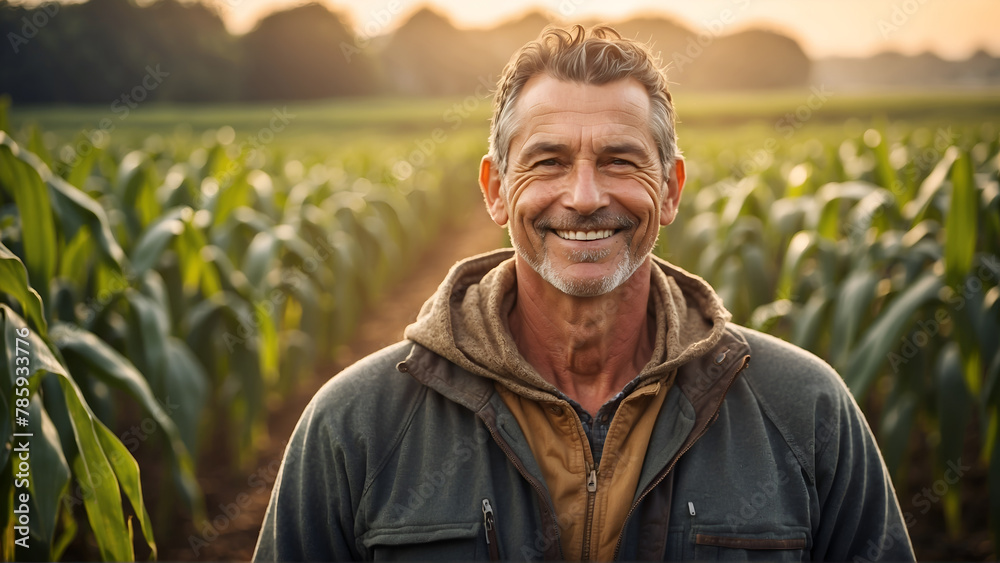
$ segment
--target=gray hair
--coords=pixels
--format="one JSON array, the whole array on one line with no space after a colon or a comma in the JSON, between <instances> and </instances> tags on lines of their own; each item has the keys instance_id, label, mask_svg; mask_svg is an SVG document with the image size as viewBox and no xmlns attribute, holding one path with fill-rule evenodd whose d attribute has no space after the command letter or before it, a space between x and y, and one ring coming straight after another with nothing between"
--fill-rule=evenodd
<instances>
[{"instance_id":1,"label":"gray hair","mask_svg":"<svg viewBox=\"0 0 1000 563\"><path fill-rule=\"evenodd\" d=\"M557 79L588 84L601 85L629 78L635 78L645 87L651 102L650 121L651 133L655 140L665 177L679 154L676 141L675 116L665 68L646 44L622 37L616 30L607 26L596 26L588 31L582 25L576 25L568 30L550 26L545 29L537 39L528 43L517 52L506 66L498 83L491 123L489 154L501 176L506 173L510 143L519 124L514 107L521 91L530 78L540 74L547 74Z\"/></svg>"}]
</instances>

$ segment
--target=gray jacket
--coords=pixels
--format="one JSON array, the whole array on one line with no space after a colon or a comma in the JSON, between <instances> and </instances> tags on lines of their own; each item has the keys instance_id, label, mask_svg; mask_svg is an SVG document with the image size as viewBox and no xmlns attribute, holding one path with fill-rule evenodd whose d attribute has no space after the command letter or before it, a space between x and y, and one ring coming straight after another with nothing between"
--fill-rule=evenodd
<instances>
[{"instance_id":1,"label":"gray jacket","mask_svg":"<svg viewBox=\"0 0 1000 563\"><path fill-rule=\"evenodd\" d=\"M889 479L868 426L840 378L825 364L798 349L766 335L732 325L717 352L682 368L655 427L630 517L620 535L619 560L699 559L832 560L914 560L909 540ZM489 559L488 526L501 559L560 559L558 526L540 473L522 433L489 380L471 374L418 345L403 341L355 364L326 384L306 409L289 443L259 538L253 560L452 559ZM484 515L483 500L493 509L490 525Z\"/></svg>"},{"instance_id":2,"label":"gray jacket","mask_svg":"<svg viewBox=\"0 0 1000 563\"><path fill-rule=\"evenodd\" d=\"M840 377L828 365L807 352L772 337L726 322L711 349L680 366L653 428L628 516L617 537L616 560L914 560L909 539L892 486L868 425ZM288 445L254 555L254 560L461 559L562 560L559 521L540 470L519 425L496 390L497 382L408 339L369 356L330 380L307 406ZM684 286L695 287L684 272L659 264ZM452 285L467 294L469 279ZM485 272L495 258L479 258Z\"/></svg>"}]
</instances>

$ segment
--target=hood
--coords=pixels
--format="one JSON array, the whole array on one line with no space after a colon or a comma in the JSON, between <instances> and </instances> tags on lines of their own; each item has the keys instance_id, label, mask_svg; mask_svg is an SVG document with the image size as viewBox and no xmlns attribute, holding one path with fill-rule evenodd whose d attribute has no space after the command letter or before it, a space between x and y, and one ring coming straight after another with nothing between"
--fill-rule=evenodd
<instances>
[{"instance_id":1,"label":"hood","mask_svg":"<svg viewBox=\"0 0 1000 563\"><path fill-rule=\"evenodd\" d=\"M503 249L472 257L455 264L435 293L422 307L416 321L405 329L404 336L470 372L499 382L519 395L536 400L551 400L558 390L529 365L517 349L508 325L508 317L514 305L516 294L516 281L513 249ZM652 357L640 373L640 386L672 375L679 366L710 351L721 338L730 315L713 289L701 278L654 257L651 272L651 308L655 318L656 331Z\"/></svg>"}]
</instances>

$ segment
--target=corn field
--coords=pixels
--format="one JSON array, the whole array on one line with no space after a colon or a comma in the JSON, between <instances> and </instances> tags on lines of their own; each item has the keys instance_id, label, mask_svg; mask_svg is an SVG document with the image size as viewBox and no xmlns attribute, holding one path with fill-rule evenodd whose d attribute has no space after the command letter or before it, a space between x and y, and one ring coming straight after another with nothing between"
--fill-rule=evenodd
<instances>
[{"instance_id":1,"label":"corn field","mask_svg":"<svg viewBox=\"0 0 1000 563\"><path fill-rule=\"evenodd\" d=\"M942 478L951 467L967 462L988 468L989 508L994 538L1000 537L1000 292L1000 141L996 127L990 124L957 133L951 128L913 128L892 139L881 127L868 128L860 137L773 144L747 152L748 167L731 157L696 159L695 194L687 193L675 223L664 231L658 254L704 276L721 294L735 321L778 336L815 353L834 365L868 415L893 478L904 514L922 501L913 502L905 481L914 448L929 448L936 478ZM949 486L942 499L947 532L956 539L965 532L959 486Z\"/></svg>"},{"instance_id":2,"label":"corn field","mask_svg":"<svg viewBox=\"0 0 1000 563\"><path fill-rule=\"evenodd\" d=\"M129 440L112 431L124 400L154 422L172 470L160 499L178 498L197 522L205 512L193 460L207 427L223 424L237 435L238 454L247 458L264 427L267 399L282 396L350 338L364 306L375 301L433 239L437 230L471 193L452 177L478 158L480 147L445 146L435 169L415 169L402 180L373 164L369 154L341 155L343 163L304 165L296 160L237 151L237 145L218 142L181 152L134 150L120 156L97 148L69 162L52 158L35 129L24 146L0 130L0 206L3 210L0 250L0 287L5 368L1 398L5 414L0 425L5 445L15 442L14 433L32 432L30 458L30 552L18 552L19 558L58 560L86 518L103 560L135 560L133 536L141 537L149 556L156 557L156 542ZM0 452L4 472L2 529L5 559L12 560L17 537L13 472L17 473L17 453L9 446Z\"/></svg>"},{"instance_id":3,"label":"corn field","mask_svg":"<svg viewBox=\"0 0 1000 563\"><path fill-rule=\"evenodd\" d=\"M158 430L149 437L170 464L155 497L198 522L205 516L196 463L210 427L229 429L236 459L249 459L266 428L267 403L278 401L351 339L360 318L436 239L440 226L478 201L474 180L487 131L476 128L477 143L457 134L432 146L433 157L393 168L375 151L343 147L335 154L288 155L282 147L249 148L235 143L230 129L179 144L152 142L80 152L55 148L39 128L13 131L0 110L0 322L5 375L0 378L0 438L3 556L12 561L19 537L31 538L19 559L59 560L82 534L106 561L157 557L155 533L171 515L171 507L150 509L148 483L141 481L134 434L122 431L129 421L150 420ZM954 462L972 464L988 473L989 516L995 539L1000 533L1000 236L1000 135L989 123L948 134L917 125L901 131L876 124L859 135L833 134L764 146L748 159L722 135L712 143L686 145L690 174L678 220L663 232L656 253L704 277L717 289L737 321L777 335L818 354L836 367L868 415L897 487L904 513L910 505L905 479L915 452L929 451L938 476ZM949 488L941 504L949 533L958 538L965 532L960 484ZM31 433L29 487L18 486L20 434ZM21 504L32 515L26 528L17 521Z\"/></svg>"}]
</instances>

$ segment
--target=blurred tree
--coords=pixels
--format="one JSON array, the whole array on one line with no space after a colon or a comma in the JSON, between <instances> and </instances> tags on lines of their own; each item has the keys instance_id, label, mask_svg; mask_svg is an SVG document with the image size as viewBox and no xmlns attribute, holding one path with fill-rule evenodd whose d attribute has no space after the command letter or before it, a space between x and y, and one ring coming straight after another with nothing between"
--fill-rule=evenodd
<instances>
[{"instance_id":1,"label":"blurred tree","mask_svg":"<svg viewBox=\"0 0 1000 563\"><path fill-rule=\"evenodd\" d=\"M401 93L415 95L434 95L467 94L473 92L480 83L495 84L506 58L502 62L473 37L480 31L465 31L456 29L446 17L428 8L423 8L417 12L395 32L381 56L386 74L390 78L392 88Z\"/></svg>"},{"instance_id":2,"label":"blurred tree","mask_svg":"<svg viewBox=\"0 0 1000 563\"><path fill-rule=\"evenodd\" d=\"M202 4L163 0L143 9L128 0L92 0L79 4L44 4L33 9L12 5L5 0L0 3L0 32L12 47L0 50L0 91L10 94L14 101L23 103L56 102L99 103L128 107L137 101L149 99L185 101L221 101L235 98L238 74L236 45L216 12Z\"/></svg>"},{"instance_id":3,"label":"blurred tree","mask_svg":"<svg viewBox=\"0 0 1000 563\"><path fill-rule=\"evenodd\" d=\"M337 96L370 94L377 90L377 82L372 60L363 52L357 50L355 38L340 16L318 4L309 4L266 16L242 41L245 63L244 90L246 98L254 100L309 99Z\"/></svg>"},{"instance_id":4,"label":"blurred tree","mask_svg":"<svg viewBox=\"0 0 1000 563\"><path fill-rule=\"evenodd\" d=\"M802 87L808 85L811 62L796 41L786 36L770 31L754 29L728 35L702 34L688 38L684 53L689 56L688 67L681 78L676 78L681 86L694 89L769 89Z\"/></svg>"}]
</instances>

